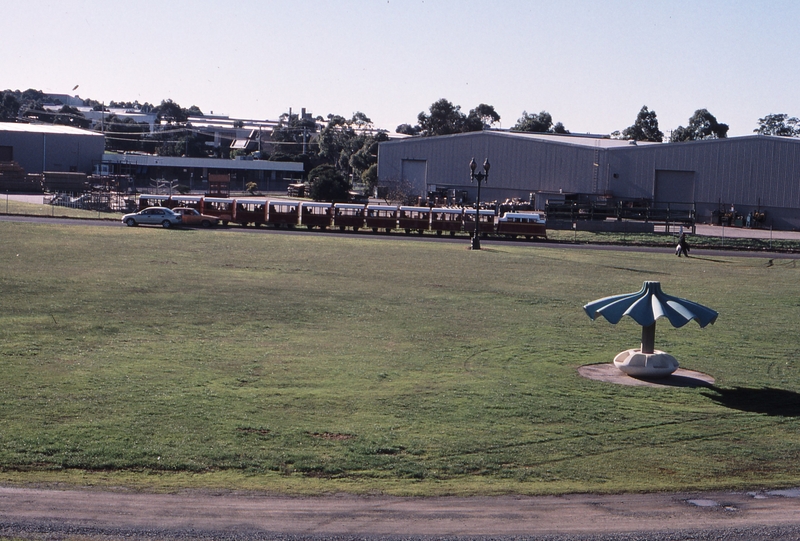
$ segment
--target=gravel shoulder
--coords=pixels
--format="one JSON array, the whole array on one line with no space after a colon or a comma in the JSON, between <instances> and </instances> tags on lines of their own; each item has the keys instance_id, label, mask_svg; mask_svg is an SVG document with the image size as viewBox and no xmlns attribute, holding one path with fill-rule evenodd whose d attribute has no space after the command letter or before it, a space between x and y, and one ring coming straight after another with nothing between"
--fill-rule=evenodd
<instances>
[{"instance_id":1,"label":"gravel shoulder","mask_svg":"<svg viewBox=\"0 0 800 541\"><path fill-rule=\"evenodd\" d=\"M460 498L452 497L421 498L339 495L315 497L295 497L253 493L217 493L193 491L176 494L153 494L83 490L51 490L0 486L0 535L19 537L146 538L181 539L229 538L234 539L687 539L800 539L800 489L742 492L585 495L526 497L509 496Z\"/></svg>"}]
</instances>

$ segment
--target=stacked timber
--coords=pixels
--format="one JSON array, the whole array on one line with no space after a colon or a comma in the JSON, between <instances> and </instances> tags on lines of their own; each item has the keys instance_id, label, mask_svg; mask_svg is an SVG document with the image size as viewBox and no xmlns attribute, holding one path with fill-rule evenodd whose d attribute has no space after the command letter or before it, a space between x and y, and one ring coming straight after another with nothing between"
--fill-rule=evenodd
<instances>
[{"instance_id":1,"label":"stacked timber","mask_svg":"<svg viewBox=\"0 0 800 541\"><path fill-rule=\"evenodd\" d=\"M42 193L43 189L41 175L26 174L24 169L14 160L9 162L0 162L0 191L11 193Z\"/></svg>"},{"instance_id":2,"label":"stacked timber","mask_svg":"<svg viewBox=\"0 0 800 541\"><path fill-rule=\"evenodd\" d=\"M46 171L42 174L44 178L43 183L45 190L52 193L83 193L88 191L89 187L86 174L75 172L58 172Z\"/></svg>"}]
</instances>

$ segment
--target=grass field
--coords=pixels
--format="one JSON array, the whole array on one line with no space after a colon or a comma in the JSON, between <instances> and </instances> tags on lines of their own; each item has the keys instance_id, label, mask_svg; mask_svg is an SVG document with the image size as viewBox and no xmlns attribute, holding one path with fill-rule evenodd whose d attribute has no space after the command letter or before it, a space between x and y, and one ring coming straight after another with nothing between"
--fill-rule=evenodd
<instances>
[{"instance_id":1,"label":"grass field","mask_svg":"<svg viewBox=\"0 0 800 541\"><path fill-rule=\"evenodd\" d=\"M458 494L599 492L792 486L800 484L800 272L794 259L708 257L685 259L670 255L506 245L470 252L465 244L311 235L250 234L224 229L204 231L38 225L8 222L0 226L0 482L123 485L152 490L203 487L313 493L337 491L406 494ZM581 306L605 295L637 291L644 280L661 280L665 292L697 301L720 311L718 323L701 330L694 322L679 330L660 321L655 346L676 356L683 367L711 374L718 382L713 389L629 387L582 379L575 370L581 365L608 362L621 350L638 346L641 328L626 317L618 326L588 319Z\"/></svg>"},{"instance_id":2,"label":"grass field","mask_svg":"<svg viewBox=\"0 0 800 541\"><path fill-rule=\"evenodd\" d=\"M52 217L60 218L62 217L88 219L99 219L118 220L122 217L123 213L111 212L103 212L46 204L38 204L8 199L0 195L0 214Z\"/></svg>"}]
</instances>

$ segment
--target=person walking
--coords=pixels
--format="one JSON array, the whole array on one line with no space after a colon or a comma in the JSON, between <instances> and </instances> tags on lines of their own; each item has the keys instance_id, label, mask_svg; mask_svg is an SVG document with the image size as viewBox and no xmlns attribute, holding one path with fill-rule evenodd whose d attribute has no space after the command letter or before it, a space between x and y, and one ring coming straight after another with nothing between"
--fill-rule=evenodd
<instances>
[{"instance_id":1,"label":"person walking","mask_svg":"<svg viewBox=\"0 0 800 541\"><path fill-rule=\"evenodd\" d=\"M678 257L681 257L681 255L686 255L684 256L689 257L689 247L688 242L686 239L686 235L682 232L679 237L677 253Z\"/></svg>"}]
</instances>

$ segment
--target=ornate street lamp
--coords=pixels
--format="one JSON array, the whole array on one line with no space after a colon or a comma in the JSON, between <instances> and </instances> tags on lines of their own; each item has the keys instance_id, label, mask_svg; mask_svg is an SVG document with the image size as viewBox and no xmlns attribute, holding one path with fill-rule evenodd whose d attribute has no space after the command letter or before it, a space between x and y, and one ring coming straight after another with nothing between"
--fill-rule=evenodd
<instances>
[{"instance_id":1,"label":"ornate street lamp","mask_svg":"<svg viewBox=\"0 0 800 541\"><path fill-rule=\"evenodd\" d=\"M477 182L477 196L475 206L476 211L475 222L475 227L472 239L471 249L476 250L480 250L480 205L481 197L480 195L482 182L488 182L488 177L490 166L488 158L485 160L483 166L484 172L475 172L477 165L473 156L469 165L470 169L470 180Z\"/></svg>"}]
</instances>

